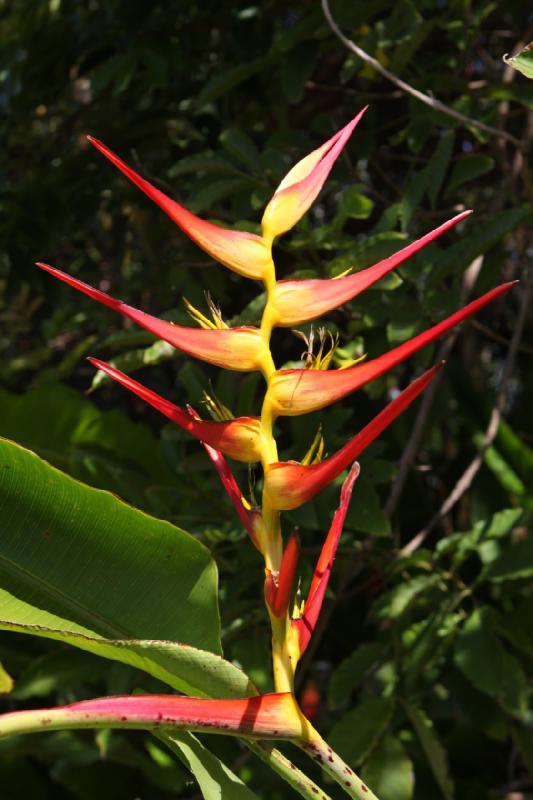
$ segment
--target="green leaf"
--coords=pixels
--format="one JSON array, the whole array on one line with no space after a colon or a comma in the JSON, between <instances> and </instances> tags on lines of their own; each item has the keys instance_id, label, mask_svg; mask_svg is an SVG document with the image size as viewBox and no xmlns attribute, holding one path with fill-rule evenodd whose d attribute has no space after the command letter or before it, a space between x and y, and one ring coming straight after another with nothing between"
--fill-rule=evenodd
<instances>
[{"instance_id":1,"label":"green leaf","mask_svg":"<svg viewBox=\"0 0 533 800\"><path fill-rule=\"evenodd\" d=\"M405 190L399 204L399 217L401 224L402 230L406 231L413 214L420 204L423 195L428 185L430 174L427 167L419 172L412 175L408 182Z\"/></svg>"},{"instance_id":2,"label":"green leaf","mask_svg":"<svg viewBox=\"0 0 533 800\"><path fill-rule=\"evenodd\" d=\"M56 466L80 477L84 472L82 461L75 451L83 450L83 458L89 460L89 448L94 454L105 452L116 461L118 456L124 460L134 464L153 478L167 482L172 479L172 474L161 458L157 440L146 426L133 422L117 410L103 412L94 404L72 389L61 384L47 384L17 396L0 388L0 434L36 451Z\"/></svg>"},{"instance_id":3,"label":"green leaf","mask_svg":"<svg viewBox=\"0 0 533 800\"><path fill-rule=\"evenodd\" d=\"M361 532L376 536L388 536L391 530L389 517L383 511L378 493L372 484L366 478L361 478L359 484L361 495L365 497L365 503L351 504L346 517L346 525L352 527Z\"/></svg>"},{"instance_id":4,"label":"green leaf","mask_svg":"<svg viewBox=\"0 0 533 800\"><path fill-rule=\"evenodd\" d=\"M108 672L109 667L104 660L71 650L60 652L47 653L31 662L29 666L17 679L17 684L12 696L17 700L24 700L35 697L44 697L58 690L64 693L81 682L90 682L104 678Z\"/></svg>"},{"instance_id":5,"label":"green leaf","mask_svg":"<svg viewBox=\"0 0 533 800\"><path fill-rule=\"evenodd\" d=\"M429 592L434 596L432 590L439 585L441 579L438 574L422 574L414 577L407 581L401 583L393 589L382 596L376 604L374 613L381 619L385 619L390 618L395 619L402 615L421 594Z\"/></svg>"},{"instance_id":6,"label":"green leaf","mask_svg":"<svg viewBox=\"0 0 533 800\"><path fill-rule=\"evenodd\" d=\"M505 709L513 714L522 715L527 707L527 680L518 660L507 652L495 631L490 608L484 607L473 612L466 622L457 638L454 656L456 665L472 684L479 690L491 696Z\"/></svg>"},{"instance_id":7,"label":"green leaf","mask_svg":"<svg viewBox=\"0 0 533 800\"><path fill-rule=\"evenodd\" d=\"M448 198L458 188L465 183L473 180L491 171L494 167L495 163L494 159L486 155L473 153L462 157L454 164L444 195Z\"/></svg>"},{"instance_id":8,"label":"green leaf","mask_svg":"<svg viewBox=\"0 0 533 800\"><path fill-rule=\"evenodd\" d=\"M368 267L381 260L388 257L407 244L405 234L398 232L393 232L387 231L373 235L358 243L350 254L351 263L355 268L360 269Z\"/></svg>"},{"instance_id":9,"label":"green leaf","mask_svg":"<svg viewBox=\"0 0 533 800\"><path fill-rule=\"evenodd\" d=\"M116 368L129 374L146 366L154 366L180 356L180 352L165 341L157 341L147 347L130 350L115 357L107 362ZM107 383L111 383L114 381L104 372L97 369L92 380L89 392L93 392L94 390ZM129 450L131 453L131 446Z\"/></svg>"},{"instance_id":10,"label":"green leaf","mask_svg":"<svg viewBox=\"0 0 533 800\"><path fill-rule=\"evenodd\" d=\"M0 662L0 694L5 694L9 693L13 689L14 683L11 677Z\"/></svg>"},{"instance_id":11,"label":"green leaf","mask_svg":"<svg viewBox=\"0 0 533 800\"><path fill-rule=\"evenodd\" d=\"M502 456L493 444L484 451L484 462L507 492L521 497L526 494L526 487L523 482L512 468ZM472 437L476 447L481 447L485 436L481 431Z\"/></svg>"},{"instance_id":12,"label":"green leaf","mask_svg":"<svg viewBox=\"0 0 533 800\"><path fill-rule=\"evenodd\" d=\"M249 78L264 70L268 62L266 58L260 58L244 63L226 70L216 75L204 86L197 99L197 105L200 108L206 104L216 100Z\"/></svg>"},{"instance_id":13,"label":"green leaf","mask_svg":"<svg viewBox=\"0 0 533 800\"><path fill-rule=\"evenodd\" d=\"M523 510L520 508L505 509L493 515L488 524L484 523L484 538L501 538L510 534L519 523L523 515Z\"/></svg>"},{"instance_id":14,"label":"green leaf","mask_svg":"<svg viewBox=\"0 0 533 800\"><path fill-rule=\"evenodd\" d=\"M229 128L221 132L219 137L219 141L228 154L252 173L260 172L260 155L258 150L253 141L242 131L236 128Z\"/></svg>"},{"instance_id":15,"label":"green leaf","mask_svg":"<svg viewBox=\"0 0 533 800\"><path fill-rule=\"evenodd\" d=\"M189 204L189 208L195 213L199 213L207 210L222 200L232 197L245 191L251 193L257 185L256 180L248 178L239 178L228 178L211 182L206 186L195 193L194 197Z\"/></svg>"},{"instance_id":16,"label":"green leaf","mask_svg":"<svg viewBox=\"0 0 533 800\"><path fill-rule=\"evenodd\" d=\"M329 704L333 707L339 706L348 701L353 690L358 687L372 667L376 665L383 652L383 646L375 642L361 645L336 668L332 675L329 687L328 698Z\"/></svg>"},{"instance_id":17,"label":"green leaf","mask_svg":"<svg viewBox=\"0 0 533 800\"><path fill-rule=\"evenodd\" d=\"M512 57L504 56L503 60L512 67L520 72L528 78L533 80L533 43L530 43L516 55Z\"/></svg>"},{"instance_id":18,"label":"green leaf","mask_svg":"<svg viewBox=\"0 0 533 800\"><path fill-rule=\"evenodd\" d=\"M188 769L192 772L196 779L203 796L204 800L258 800L258 796L243 783L236 775L199 741L198 737L186 732L175 732L171 734L163 733L155 735L168 746Z\"/></svg>"},{"instance_id":19,"label":"green leaf","mask_svg":"<svg viewBox=\"0 0 533 800\"><path fill-rule=\"evenodd\" d=\"M525 765L531 774L533 771L533 732L531 728L517 725L511 725L511 731L512 737Z\"/></svg>"},{"instance_id":20,"label":"green leaf","mask_svg":"<svg viewBox=\"0 0 533 800\"><path fill-rule=\"evenodd\" d=\"M236 669L216 656L208 657L203 651L220 652L216 568L207 550L185 532L167 522L157 520L130 507L108 493L86 487L40 460L36 455L6 440L0 440L0 503L6 524L0 543L0 604L3 628L59 639L99 655L134 664L187 692L192 687L207 695L216 683L235 682L246 694L247 679Z\"/></svg>"},{"instance_id":21,"label":"green leaf","mask_svg":"<svg viewBox=\"0 0 533 800\"><path fill-rule=\"evenodd\" d=\"M446 800L452 800L454 793L453 784L449 776L446 754L435 732L432 722L423 711L401 699L401 705L409 718L418 737L436 780Z\"/></svg>"},{"instance_id":22,"label":"green leaf","mask_svg":"<svg viewBox=\"0 0 533 800\"><path fill-rule=\"evenodd\" d=\"M476 551L482 557L484 551L480 549L486 544L498 546L497 540L501 539L509 534L518 523L523 515L523 509L506 509L496 513L489 520L477 522L473 529L466 532L454 533L438 542L435 550L439 555L454 552L454 565L459 565L472 551Z\"/></svg>"},{"instance_id":23,"label":"green leaf","mask_svg":"<svg viewBox=\"0 0 533 800\"><path fill-rule=\"evenodd\" d=\"M525 579L533 577L533 536L530 534L526 539L513 544L507 548L494 560L490 563L484 571L482 578L496 582L508 580Z\"/></svg>"},{"instance_id":24,"label":"green leaf","mask_svg":"<svg viewBox=\"0 0 533 800\"><path fill-rule=\"evenodd\" d=\"M201 154L196 154L182 158L169 170L169 177L173 178L188 174L198 174L207 173L231 175L236 175L243 174L228 160L218 156Z\"/></svg>"},{"instance_id":25,"label":"green leaf","mask_svg":"<svg viewBox=\"0 0 533 800\"><path fill-rule=\"evenodd\" d=\"M120 662L138 668L162 681L180 692L196 696L227 698L237 698L256 695L257 691L248 677L238 668L219 656L208 651L168 641L128 639L120 640L85 635L66 629L54 629L41 624L28 624L14 623L1 619L0 629L57 640L104 658ZM40 610L29 607L24 608L28 616L44 616ZM5 594L0 591L0 601L4 601Z\"/></svg>"},{"instance_id":26,"label":"green leaf","mask_svg":"<svg viewBox=\"0 0 533 800\"><path fill-rule=\"evenodd\" d=\"M312 72L318 55L318 49L313 41L309 41L295 48L283 58L281 69L281 82L284 93L289 103L293 104L301 101L303 97L305 88L305 84Z\"/></svg>"},{"instance_id":27,"label":"green leaf","mask_svg":"<svg viewBox=\"0 0 533 800\"><path fill-rule=\"evenodd\" d=\"M366 219L370 217L375 203L368 197L361 192L359 186L351 186L343 192L339 205L339 209L335 217L336 222L344 222L347 218L360 219Z\"/></svg>"},{"instance_id":28,"label":"green leaf","mask_svg":"<svg viewBox=\"0 0 533 800\"><path fill-rule=\"evenodd\" d=\"M505 420L501 420L496 441L499 448L517 473L525 482L533 483L533 449L529 447L523 441L520 435L514 432Z\"/></svg>"},{"instance_id":29,"label":"green leaf","mask_svg":"<svg viewBox=\"0 0 533 800\"><path fill-rule=\"evenodd\" d=\"M430 289L440 285L441 281L450 274L457 274L468 266L478 256L486 252L505 236L530 217L530 211L525 208L516 208L501 212L481 224L469 226L467 234L459 241L442 252L435 260L433 270L428 280L428 288Z\"/></svg>"},{"instance_id":30,"label":"green leaf","mask_svg":"<svg viewBox=\"0 0 533 800\"><path fill-rule=\"evenodd\" d=\"M409 800L413 797L414 781L414 772L413 765L398 738L388 735L379 743L362 770L361 777L381 800Z\"/></svg>"},{"instance_id":31,"label":"green leaf","mask_svg":"<svg viewBox=\"0 0 533 800\"><path fill-rule=\"evenodd\" d=\"M428 182L427 195L434 210L447 171L453 150L454 144L454 131L448 129L442 136L431 160L428 166Z\"/></svg>"},{"instance_id":32,"label":"green leaf","mask_svg":"<svg viewBox=\"0 0 533 800\"><path fill-rule=\"evenodd\" d=\"M344 715L333 727L328 738L331 747L336 751L351 765L356 768L362 763L375 746L385 730L386 730L393 712L394 703L392 698L376 697L364 700L355 708Z\"/></svg>"}]
</instances>

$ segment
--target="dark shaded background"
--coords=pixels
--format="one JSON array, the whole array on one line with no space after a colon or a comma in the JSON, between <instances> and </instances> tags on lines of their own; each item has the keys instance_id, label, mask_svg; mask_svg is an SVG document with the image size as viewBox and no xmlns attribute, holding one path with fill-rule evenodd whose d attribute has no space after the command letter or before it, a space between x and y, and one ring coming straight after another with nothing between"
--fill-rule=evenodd
<instances>
[{"instance_id":1,"label":"dark shaded background","mask_svg":"<svg viewBox=\"0 0 533 800\"><path fill-rule=\"evenodd\" d=\"M86 354L111 360L175 402L198 404L208 385L237 413L258 413L260 382L256 376L226 375L191 362L34 268L34 260L47 261L152 313L185 323L182 295L205 310L207 289L232 324L258 321L258 287L216 265L87 144L84 134L93 133L192 211L229 225L255 230L265 202L292 163L327 138L368 101L370 108L310 214L275 248L279 275L328 276L370 265L468 206L476 215L326 321L340 335L341 357L378 354L421 331L502 280L521 279L521 284L463 328L451 351L420 442L413 439L420 401L366 453L339 556L325 620L299 673L300 689L315 697L317 723L354 765L382 787L381 800L402 800L413 797L455 796L460 800L533 797L533 739L530 704L533 548L528 533L533 472L531 317L521 329L511 375L506 367L530 268L532 183L529 170L533 85L502 62L502 55L533 39L533 23L524 2L471 3L466 0L334 2L331 9L344 31L397 76L466 115L513 135L520 145L460 123L413 100L354 56L331 34L318 3L144 2L137 0L6 0L0 3L0 125L2 134L0 304L0 430L85 482L111 490L150 513L175 521L210 545L220 566L225 655L241 662L262 689L270 688L267 627L259 603L261 566L224 501L203 452L121 388L96 380ZM0 800L199 797L195 783L142 737L117 734L51 736L1 744ZM0 659L17 682L8 707L39 705L136 688L143 676L50 644L1 634ZM279 424L282 458L302 458L321 423L330 454L382 407L388 395L444 353L437 343L334 409ZM471 485L409 557L399 552L433 517L475 457L499 398L505 418ZM301 528L304 585L339 493L334 486L286 519ZM220 739L213 745L264 800L293 796L237 745ZM300 358L302 341L285 330L274 335L278 365ZM391 496L407 444L415 451L402 491ZM434 737L424 737L411 711L414 706L434 722ZM240 471L241 485L261 479Z\"/></svg>"}]
</instances>

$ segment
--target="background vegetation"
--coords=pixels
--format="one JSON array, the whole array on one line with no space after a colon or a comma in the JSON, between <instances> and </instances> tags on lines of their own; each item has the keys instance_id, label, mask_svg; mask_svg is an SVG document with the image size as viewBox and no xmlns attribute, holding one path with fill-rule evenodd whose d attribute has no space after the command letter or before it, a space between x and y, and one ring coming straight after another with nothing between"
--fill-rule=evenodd
<instances>
[{"instance_id":1,"label":"background vegetation","mask_svg":"<svg viewBox=\"0 0 533 800\"><path fill-rule=\"evenodd\" d=\"M348 50L333 34L317 1L244 3L122 0L3 0L0 4L0 122L2 137L0 303L0 434L23 444L71 475L187 529L211 548L219 565L224 655L242 664L261 689L269 690L267 627L258 592L259 555L249 546L202 449L136 399L94 375L85 355L103 356L175 402L199 404L208 386L237 413L256 413L257 376L232 375L200 366L34 268L40 258L153 313L185 323L182 295L203 308L207 289L234 325L258 319L257 287L214 264L86 143L85 133L96 135L191 210L228 225L253 229L262 207L291 163L328 137L367 102L371 106L311 214L276 246L280 276L328 276L370 265L466 207L476 215L326 321L340 336L339 358L365 353L375 356L421 331L502 280L520 279L522 283L454 336L429 348L332 410L283 422L283 458L302 457L321 423L328 452L333 452L421 369L444 355L449 360L436 392L410 411L361 458L362 469L335 569L327 612L299 672L300 692L316 723L384 800L443 797L470 800L533 798L532 660L533 656L533 541L527 527L533 503L531 318L527 318L532 253L529 148L533 127L533 85L502 62L502 56L533 39L533 22L521 0L477 3L466 0L335 0L331 10L345 33L396 76L455 110L502 132L489 133L418 102ZM197 798L199 788L162 748L144 735L60 734L3 743L0 749L1 800L111 800ZM1 704L7 709L62 703L91 696L158 687L133 668L113 665L54 643L2 632L0 684L16 686ZM301 580L306 581L338 496L335 487L287 517L287 525L299 525L304 554ZM211 743L264 800L289 797L290 791L236 743L221 739ZM288 332L275 334L279 365L301 358L302 341ZM240 472L243 486L257 478Z\"/></svg>"}]
</instances>

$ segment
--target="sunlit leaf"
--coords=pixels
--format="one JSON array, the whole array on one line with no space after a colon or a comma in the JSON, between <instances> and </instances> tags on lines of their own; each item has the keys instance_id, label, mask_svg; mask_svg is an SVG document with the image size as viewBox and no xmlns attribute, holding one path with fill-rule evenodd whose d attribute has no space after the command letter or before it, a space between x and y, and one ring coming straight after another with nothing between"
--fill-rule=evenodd
<instances>
[{"instance_id":1,"label":"sunlit leaf","mask_svg":"<svg viewBox=\"0 0 533 800\"><path fill-rule=\"evenodd\" d=\"M530 43L517 54L514 56L510 57L506 55L503 58L506 64L510 65L528 78L533 80L533 43Z\"/></svg>"}]
</instances>

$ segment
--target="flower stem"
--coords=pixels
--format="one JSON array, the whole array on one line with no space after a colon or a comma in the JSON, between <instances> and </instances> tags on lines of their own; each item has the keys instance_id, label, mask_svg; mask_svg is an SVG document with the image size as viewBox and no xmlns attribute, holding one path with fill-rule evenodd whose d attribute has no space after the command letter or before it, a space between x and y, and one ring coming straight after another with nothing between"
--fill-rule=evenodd
<instances>
[{"instance_id":1,"label":"flower stem","mask_svg":"<svg viewBox=\"0 0 533 800\"><path fill-rule=\"evenodd\" d=\"M307 800L331 800L331 797L327 794L319 787L304 773L279 751L272 743L268 742L249 740L244 740L246 745L262 760L270 766L275 771L298 793Z\"/></svg>"},{"instance_id":2,"label":"flower stem","mask_svg":"<svg viewBox=\"0 0 533 800\"><path fill-rule=\"evenodd\" d=\"M357 800L378 800L377 796L370 789L359 777L322 738L316 730L312 729L311 734L307 740L296 740L294 743L320 765L324 771L334 779L344 789L348 796Z\"/></svg>"}]
</instances>

